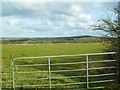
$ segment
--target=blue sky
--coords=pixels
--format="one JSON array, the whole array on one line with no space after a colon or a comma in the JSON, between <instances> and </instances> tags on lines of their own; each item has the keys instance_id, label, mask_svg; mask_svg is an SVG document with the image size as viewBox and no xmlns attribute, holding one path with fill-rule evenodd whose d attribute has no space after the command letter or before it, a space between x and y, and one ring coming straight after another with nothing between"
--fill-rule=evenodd
<instances>
[{"instance_id":1,"label":"blue sky","mask_svg":"<svg viewBox=\"0 0 120 90\"><path fill-rule=\"evenodd\" d=\"M0 18L2 18L2 37L63 37L70 36L89 35L100 36L100 35L105 33L106 32L98 31L94 31L89 28L92 25L96 23L98 19L102 17L106 17L106 9L110 9L115 7L117 6L117 2L2 2L2 15L0 15Z\"/></svg>"}]
</instances>

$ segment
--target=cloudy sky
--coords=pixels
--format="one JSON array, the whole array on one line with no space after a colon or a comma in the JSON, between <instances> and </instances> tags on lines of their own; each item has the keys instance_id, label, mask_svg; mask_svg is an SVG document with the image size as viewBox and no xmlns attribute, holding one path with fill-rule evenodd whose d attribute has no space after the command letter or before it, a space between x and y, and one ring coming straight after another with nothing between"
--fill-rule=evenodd
<instances>
[{"instance_id":1,"label":"cloudy sky","mask_svg":"<svg viewBox=\"0 0 120 90\"><path fill-rule=\"evenodd\" d=\"M70 36L89 35L99 36L102 34L104 34L104 32L100 31L94 31L89 28L90 26L91 25L96 23L99 18L107 16L106 15L106 9L109 9L113 8L117 6L117 2L2 2L2 15L0 15L0 18L2 18L2 37L57 37Z\"/></svg>"}]
</instances>

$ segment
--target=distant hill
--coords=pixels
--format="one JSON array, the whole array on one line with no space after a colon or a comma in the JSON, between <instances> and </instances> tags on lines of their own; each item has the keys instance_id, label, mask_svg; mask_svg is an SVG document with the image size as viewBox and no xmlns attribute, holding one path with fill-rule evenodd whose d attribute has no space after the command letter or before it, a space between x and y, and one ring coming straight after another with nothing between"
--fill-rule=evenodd
<instances>
[{"instance_id":1,"label":"distant hill","mask_svg":"<svg viewBox=\"0 0 120 90\"><path fill-rule=\"evenodd\" d=\"M24 39L55 39L68 38L78 38L91 37L95 37L93 36L84 35L82 36L74 36L62 37L2 37L2 39L6 40L4 39L9 40Z\"/></svg>"},{"instance_id":2,"label":"distant hill","mask_svg":"<svg viewBox=\"0 0 120 90\"><path fill-rule=\"evenodd\" d=\"M5 44L33 44L48 43L89 43L98 42L102 42L104 37L94 36L89 36L85 35L83 36L78 36L64 37L32 37L34 38L28 37L16 37L18 38L12 37L13 38L9 37L3 37L2 39L2 43Z\"/></svg>"}]
</instances>

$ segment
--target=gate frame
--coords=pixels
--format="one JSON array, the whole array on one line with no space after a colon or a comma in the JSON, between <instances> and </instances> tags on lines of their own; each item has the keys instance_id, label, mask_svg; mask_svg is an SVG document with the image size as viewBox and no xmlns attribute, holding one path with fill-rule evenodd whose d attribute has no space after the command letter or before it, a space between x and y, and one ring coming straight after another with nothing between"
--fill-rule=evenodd
<instances>
[{"instance_id":1,"label":"gate frame","mask_svg":"<svg viewBox=\"0 0 120 90\"><path fill-rule=\"evenodd\" d=\"M77 54L67 55L63 55L49 56L43 56L29 57L24 57L14 58L11 63L11 76L12 86L11 84L12 88L15 88L15 84L14 79L15 81L14 72L14 62L17 60L31 59L35 59L46 58L48 59L48 68L49 82L49 88L52 88L51 79L51 73L52 73L50 69L51 62L50 64L51 60L51 58L67 57L74 56L85 56L86 57L86 61L84 62L80 62L82 63L86 63L86 77L87 81L86 82L86 86L87 88L85 89L92 89L101 88L105 88L103 87L89 87L89 83L105 82L113 81L114 80L109 80L97 81L89 82L89 77L92 76L91 74L90 76L89 74L89 70L94 69L94 68L89 68L88 65L89 67L89 63L98 62L112 62L116 61L116 59L114 60L105 60L93 61L89 61L89 56L104 55L116 55L116 52L108 52L104 53L99 53L85 54ZM117 68L115 67L102 67L98 68L95 68L96 69L112 68ZM106 74L100 75L99 73L100 76L104 76ZM112 73L111 74L107 74L107 75L111 75ZM94 76L99 76L97 75L93 75Z\"/></svg>"}]
</instances>

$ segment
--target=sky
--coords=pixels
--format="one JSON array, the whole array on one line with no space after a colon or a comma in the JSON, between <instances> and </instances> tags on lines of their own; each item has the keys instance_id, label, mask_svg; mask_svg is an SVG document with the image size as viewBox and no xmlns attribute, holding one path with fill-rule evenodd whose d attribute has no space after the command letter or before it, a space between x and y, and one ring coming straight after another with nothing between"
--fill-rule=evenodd
<instances>
[{"instance_id":1,"label":"sky","mask_svg":"<svg viewBox=\"0 0 120 90\"><path fill-rule=\"evenodd\" d=\"M2 34L0 37L59 37L78 36L83 35L100 36L103 34L105 34L105 32L101 31L97 31L91 30L90 26L97 23L98 19L102 17L106 17L107 15L107 13L111 14L111 12L107 12L106 14L107 9L111 9L115 7L117 7L118 2L38 2L40 1L34 2L29 2L25 1L27 2L4 2L0 3L2 7L2 14L0 14L0 19L2 19L2 23L0 23L2 27Z\"/></svg>"}]
</instances>

